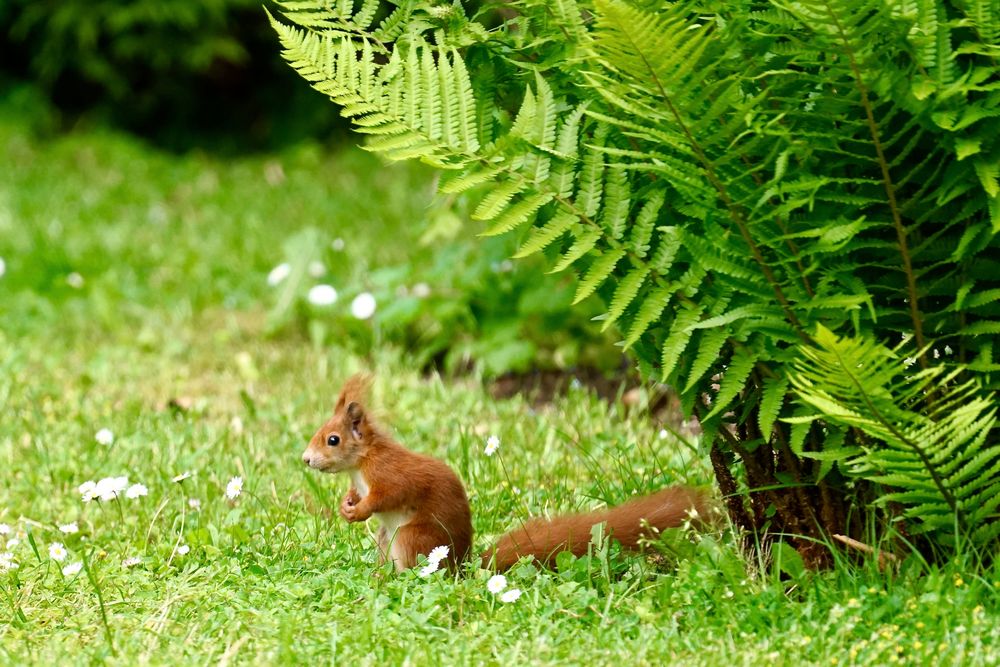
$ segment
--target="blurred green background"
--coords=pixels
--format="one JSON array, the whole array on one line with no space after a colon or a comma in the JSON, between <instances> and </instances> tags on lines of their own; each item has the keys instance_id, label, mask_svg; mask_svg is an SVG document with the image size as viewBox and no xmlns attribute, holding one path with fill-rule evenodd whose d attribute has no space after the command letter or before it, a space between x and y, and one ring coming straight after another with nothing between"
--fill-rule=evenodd
<instances>
[{"instance_id":1,"label":"blurred green background","mask_svg":"<svg viewBox=\"0 0 1000 667\"><path fill-rule=\"evenodd\" d=\"M150 306L165 320L217 309L256 314L261 336L300 337L320 346L336 342L363 356L384 343L407 351L415 368L496 376L550 371L589 378L621 374L622 357L590 318L600 313L596 305L570 309L575 276L545 274L545 258L510 262L519 238L482 239L468 215L474 200L435 196L435 174L416 165L385 165L361 150L332 103L312 89L284 63L260 2L251 0L7 0L0 5L0 136L10 167L0 174L0 252L7 274L0 283L8 328L95 326L94 318L129 318L118 302L141 304L134 327L147 332ZM360 320L350 306L361 293L372 294L377 305L373 317Z\"/></svg>"}]
</instances>

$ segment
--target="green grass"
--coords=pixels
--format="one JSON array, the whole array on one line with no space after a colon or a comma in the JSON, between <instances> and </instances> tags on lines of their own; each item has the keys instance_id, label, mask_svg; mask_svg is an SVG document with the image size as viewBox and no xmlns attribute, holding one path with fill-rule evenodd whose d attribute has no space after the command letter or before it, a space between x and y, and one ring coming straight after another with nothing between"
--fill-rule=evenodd
<instances>
[{"instance_id":1,"label":"green grass","mask_svg":"<svg viewBox=\"0 0 1000 667\"><path fill-rule=\"evenodd\" d=\"M305 442L330 408L341 380L362 367L376 372L375 400L384 422L409 447L444 458L456 469L469 488L479 551L524 515L581 509L675 482L708 483L704 459L674 440L658 438L659 426L578 391L540 411L521 400L492 401L476 378L447 382L418 375L405 352L377 345L363 358L350 339L359 329L332 330L322 347L300 326L266 336L266 314L276 298L265 276L283 257L282 243L302 228L317 227L324 243L342 237L346 250L332 256L327 279L346 293L364 288L366 272L397 261L425 261L430 249L413 250L432 188L424 171L385 166L357 150L329 155L308 146L279 155L230 161L162 155L119 135L92 133L40 141L19 120L0 119L0 255L7 264L0 288L0 520L22 535L11 551L19 568L0 573L0 661L11 664L283 663L414 664L996 664L1000 570L976 568L972 554L937 569L910 559L894 577L869 566L846 566L821 574L762 572L742 562L725 530L692 540L672 533L666 541L681 557L640 558L602 549L553 573L522 565L507 575L525 594L514 604L503 604L486 590L487 573L374 576L374 549L368 526L344 524L334 512L347 480L309 472L299 458ZM120 474L149 487L147 498L83 504L76 489L82 482ZM63 564L48 558L49 544L59 541L71 552ZM245 489L234 502L225 497L226 483L241 475ZM500 458L483 455L485 438L501 437ZM64 578L61 566L87 558L88 569ZM102 427L116 434L110 447L94 441ZM57 526L77 521L81 532L63 536ZM170 480L186 470L195 474L179 484ZM134 556L142 562L126 570L121 561Z\"/></svg>"}]
</instances>

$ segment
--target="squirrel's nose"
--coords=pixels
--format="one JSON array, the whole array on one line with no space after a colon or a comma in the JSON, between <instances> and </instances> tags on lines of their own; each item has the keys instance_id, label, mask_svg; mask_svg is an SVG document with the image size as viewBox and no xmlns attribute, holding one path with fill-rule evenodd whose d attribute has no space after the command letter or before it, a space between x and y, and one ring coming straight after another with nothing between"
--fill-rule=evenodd
<instances>
[{"instance_id":1,"label":"squirrel's nose","mask_svg":"<svg viewBox=\"0 0 1000 667\"><path fill-rule=\"evenodd\" d=\"M308 466L311 465L311 459L310 455L307 453L302 455L304 456L302 457L304 464Z\"/></svg>"}]
</instances>

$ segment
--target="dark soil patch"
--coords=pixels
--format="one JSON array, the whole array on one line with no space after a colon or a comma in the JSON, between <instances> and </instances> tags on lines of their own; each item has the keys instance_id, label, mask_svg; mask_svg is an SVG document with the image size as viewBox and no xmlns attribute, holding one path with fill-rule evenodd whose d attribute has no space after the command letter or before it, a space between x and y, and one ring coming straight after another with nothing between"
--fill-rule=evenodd
<instances>
[{"instance_id":1,"label":"dark soil patch","mask_svg":"<svg viewBox=\"0 0 1000 667\"><path fill-rule=\"evenodd\" d=\"M683 415L677 395L671 388L664 385L653 385L648 404L643 405L643 394L640 389L641 384L637 375L631 372L621 372L610 374L592 368L578 368L570 370L539 370L523 373L506 373L491 381L487 386L494 399L507 399L521 394L536 407L544 406L575 389L582 389L593 392L608 403L620 403L629 409L643 410L648 413L657 424L682 436L701 434L700 426L694 418L686 420Z\"/></svg>"}]
</instances>

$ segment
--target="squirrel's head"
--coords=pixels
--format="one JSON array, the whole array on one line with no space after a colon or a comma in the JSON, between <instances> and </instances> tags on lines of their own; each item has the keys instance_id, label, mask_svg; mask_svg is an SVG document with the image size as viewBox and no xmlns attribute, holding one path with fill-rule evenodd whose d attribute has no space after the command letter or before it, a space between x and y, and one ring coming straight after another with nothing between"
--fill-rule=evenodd
<instances>
[{"instance_id":1,"label":"squirrel's head","mask_svg":"<svg viewBox=\"0 0 1000 667\"><path fill-rule=\"evenodd\" d=\"M334 473L357 468L370 442L373 431L363 404L370 381L366 376L356 375L349 379L342 390L334 409L334 414L313 436L302 457L304 463L312 468L323 472Z\"/></svg>"}]
</instances>

